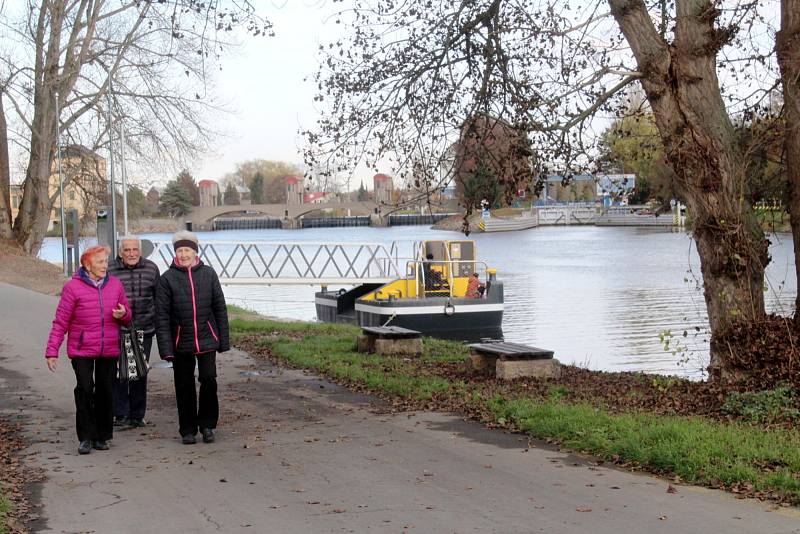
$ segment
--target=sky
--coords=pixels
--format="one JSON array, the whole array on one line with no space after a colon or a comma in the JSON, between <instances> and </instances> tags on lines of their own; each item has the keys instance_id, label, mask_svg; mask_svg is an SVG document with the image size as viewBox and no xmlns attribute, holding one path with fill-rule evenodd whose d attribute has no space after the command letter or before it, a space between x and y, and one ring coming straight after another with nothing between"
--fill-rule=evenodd
<instances>
[{"instance_id":1,"label":"sky","mask_svg":"<svg viewBox=\"0 0 800 534\"><path fill-rule=\"evenodd\" d=\"M189 165L196 180L207 179L219 180L227 173L234 171L236 163L252 159L278 160L301 165L303 140L297 133L301 127L312 127L317 114L313 101L314 85L309 81L317 68L316 53L321 42L327 42L342 29L331 20L326 21L341 5L328 0L254 0L257 12L273 22L276 37L242 37L242 46L233 55L222 58L222 71L218 73L216 96L233 112L216 126L227 133L206 157Z\"/></svg>"},{"instance_id":2,"label":"sky","mask_svg":"<svg viewBox=\"0 0 800 534\"><path fill-rule=\"evenodd\" d=\"M184 162L197 181L205 179L221 180L226 174L234 172L237 163L255 159L277 160L302 166L303 140L297 131L301 128L312 128L318 113L314 106L315 85L310 81L317 69L317 54L319 45L333 40L344 31L331 16L342 9L342 3L331 0L249 0L258 14L273 23L274 37L239 35L240 45L228 51L220 60L221 71L216 72L211 94L213 102L229 111L219 118L215 115L211 128L224 134L205 153L193 161ZM131 181L147 188L151 185L162 187L178 173L178 168L168 171L160 167L156 169L130 169ZM12 149L12 158L19 163L12 168L12 181L19 184L24 180L27 157L24 151ZM13 7L23 6L12 2Z\"/></svg>"},{"instance_id":3,"label":"sky","mask_svg":"<svg viewBox=\"0 0 800 534\"><path fill-rule=\"evenodd\" d=\"M209 152L193 161L184 162L197 180L210 179L220 181L226 174L234 171L237 163L255 159L275 160L301 165L304 140L297 133L302 128L313 128L318 113L313 101L315 90L313 83L304 79L311 79L318 68L317 57L319 44L334 41L347 30L336 24L334 14L345 7L348 1L320 0L249 0L258 13L273 22L275 37L241 36L241 47L222 58L213 93L215 102L223 104L232 112L213 122L214 128L225 133L212 146ZM344 185L354 190L361 181L370 185L373 169L356 169L353 178ZM173 177L159 172L154 185L162 186ZM155 174L143 172L141 178L148 187ZM20 166L15 177L17 183L25 176ZM776 4L772 2L764 9L773 9ZM777 13L771 13L773 20Z\"/></svg>"},{"instance_id":4,"label":"sky","mask_svg":"<svg viewBox=\"0 0 800 534\"><path fill-rule=\"evenodd\" d=\"M223 58L215 92L218 101L225 102L232 113L216 126L227 134L212 147L212 152L188 164L196 180L209 179L220 181L226 174L234 171L237 163L253 159L277 160L302 165L303 138L297 133L300 128L312 128L318 113L314 105L314 85L310 80L318 67L316 55L320 44L333 41L345 32L332 15L347 6L332 0L250 0L257 12L272 21L276 37L243 36L241 48L234 54ZM372 169L358 168L347 185L354 189L361 180L371 184ZM764 7L768 19L775 25L775 2ZM737 88L733 85L733 91L750 91L749 87ZM728 74L720 72L723 81Z\"/></svg>"}]
</instances>

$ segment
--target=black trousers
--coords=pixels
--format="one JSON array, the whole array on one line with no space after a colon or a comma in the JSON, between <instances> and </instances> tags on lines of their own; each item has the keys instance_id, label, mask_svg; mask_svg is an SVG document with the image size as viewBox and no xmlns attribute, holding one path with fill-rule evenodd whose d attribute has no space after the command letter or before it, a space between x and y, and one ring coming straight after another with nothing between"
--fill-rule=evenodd
<instances>
[{"instance_id":1,"label":"black trousers","mask_svg":"<svg viewBox=\"0 0 800 534\"><path fill-rule=\"evenodd\" d=\"M179 417L179 429L181 436L197 434L198 428L216 428L219 415L216 374L216 352L211 351L197 355L187 354L176 354L173 360L173 367L176 397ZM199 404L196 390L194 373L195 367L195 362L197 363L199 387Z\"/></svg>"},{"instance_id":2,"label":"black trousers","mask_svg":"<svg viewBox=\"0 0 800 534\"><path fill-rule=\"evenodd\" d=\"M114 414L117 419L123 419L140 420L144 419L146 408L147 384L147 376L136 380L128 380L122 381L115 378L114 383ZM145 335L143 347L147 361L149 362L153 339L153 335Z\"/></svg>"},{"instance_id":3,"label":"black trousers","mask_svg":"<svg viewBox=\"0 0 800 534\"><path fill-rule=\"evenodd\" d=\"M108 440L113 438L113 383L117 359L112 357L75 357L70 360L76 376L76 385L74 391L74 395L76 407L76 429L79 440Z\"/></svg>"}]
</instances>

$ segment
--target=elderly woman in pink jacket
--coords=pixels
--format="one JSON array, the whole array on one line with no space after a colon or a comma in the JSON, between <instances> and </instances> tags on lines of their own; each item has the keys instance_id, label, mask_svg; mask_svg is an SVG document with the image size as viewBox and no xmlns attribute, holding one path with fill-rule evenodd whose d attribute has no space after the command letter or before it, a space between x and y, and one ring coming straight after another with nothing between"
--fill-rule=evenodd
<instances>
[{"instance_id":1,"label":"elderly woman in pink jacket","mask_svg":"<svg viewBox=\"0 0 800 534\"><path fill-rule=\"evenodd\" d=\"M67 350L76 378L74 393L76 408L76 428L79 441L79 454L89 454L91 449L108 450L107 441L113 437L113 407L112 388L120 346L120 325L130 323L131 311L122 283L116 278L107 274L108 252L106 247L97 246L88 249L81 257L81 267L64 287L49 337L45 356L49 370L56 371L58 354L65 334L68 335Z\"/></svg>"}]
</instances>

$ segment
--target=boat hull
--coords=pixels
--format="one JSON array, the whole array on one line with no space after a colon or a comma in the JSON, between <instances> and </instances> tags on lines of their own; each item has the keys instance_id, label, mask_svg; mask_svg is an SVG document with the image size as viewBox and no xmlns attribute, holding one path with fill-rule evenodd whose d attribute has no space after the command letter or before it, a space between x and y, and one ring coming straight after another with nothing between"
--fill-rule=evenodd
<instances>
[{"instance_id":1,"label":"boat hull","mask_svg":"<svg viewBox=\"0 0 800 534\"><path fill-rule=\"evenodd\" d=\"M320 292L315 295L315 301L318 319L324 322L333 322L354 324L360 326L398 326L419 331L428 336L469 341L477 341L488 338L495 339L502 339L503 293L502 283L493 282L485 297L478 299L439 297L430 297L411 299L396 299L374 300L355 299L352 309L343 304L347 299L347 293L340 294L327 292Z\"/></svg>"}]
</instances>

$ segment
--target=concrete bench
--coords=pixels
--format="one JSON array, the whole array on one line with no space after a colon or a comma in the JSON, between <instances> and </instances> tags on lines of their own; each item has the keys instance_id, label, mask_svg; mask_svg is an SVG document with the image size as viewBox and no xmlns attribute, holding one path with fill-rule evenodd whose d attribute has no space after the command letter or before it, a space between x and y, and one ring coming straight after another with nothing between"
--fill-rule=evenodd
<instances>
[{"instance_id":1,"label":"concrete bench","mask_svg":"<svg viewBox=\"0 0 800 534\"><path fill-rule=\"evenodd\" d=\"M472 369L486 374L493 375L500 379L508 380L523 377L533 377L552 378L560 376L560 364L553 356L553 351L516 343L504 342L492 342L488 343L470 344L471 351L468 362Z\"/></svg>"},{"instance_id":2,"label":"concrete bench","mask_svg":"<svg viewBox=\"0 0 800 534\"><path fill-rule=\"evenodd\" d=\"M357 349L359 352L376 353L383 355L393 355L397 354L414 355L418 355L422 353L422 344L421 333L417 331L395 326L385 326L381 327L362 327L362 335L359 336L357 342Z\"/></svg>"}]
</instances>

